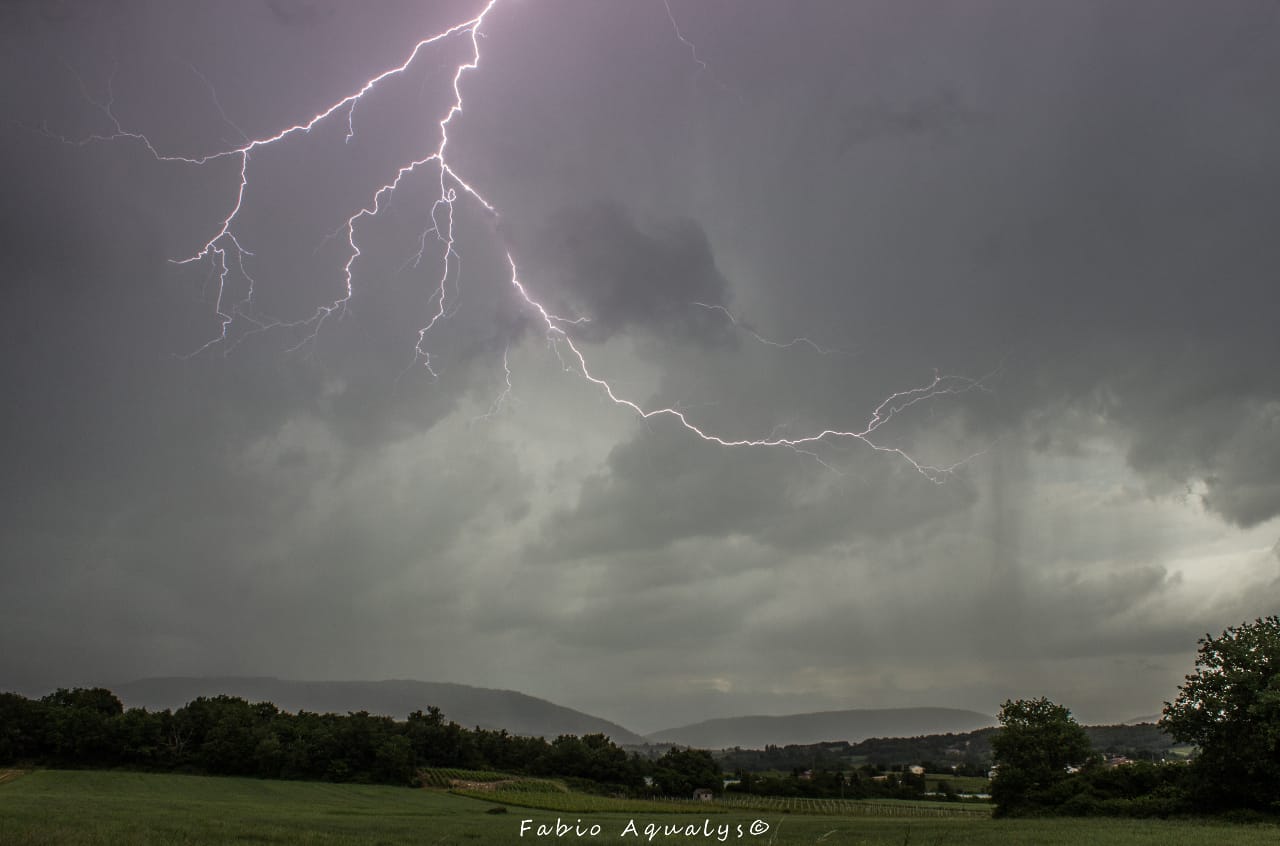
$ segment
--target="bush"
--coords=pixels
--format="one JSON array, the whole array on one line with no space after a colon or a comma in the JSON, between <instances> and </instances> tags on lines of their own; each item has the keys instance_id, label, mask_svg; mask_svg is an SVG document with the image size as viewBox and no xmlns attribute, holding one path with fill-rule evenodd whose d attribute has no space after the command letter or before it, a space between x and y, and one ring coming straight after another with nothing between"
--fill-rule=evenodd
<instances>
[{"instance_id":1,"label":"bush","mask_svg":"<svg viewBox=\"0 0 1280 846\"><path fill-rule=\"evenodd\" d=\"M1058 811L1061 815L1082 817L1097 816L1102 815L1102 807L1098 799L1088 793L1078 793L1067 800L1058 807Z\"/></svg>"}]
</instances>

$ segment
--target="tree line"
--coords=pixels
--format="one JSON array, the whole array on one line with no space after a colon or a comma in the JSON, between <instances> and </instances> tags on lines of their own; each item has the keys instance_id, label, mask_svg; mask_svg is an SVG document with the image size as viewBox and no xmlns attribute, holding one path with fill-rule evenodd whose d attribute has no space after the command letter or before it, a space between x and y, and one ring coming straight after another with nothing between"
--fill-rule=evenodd
<instances>
[{"instance_id":1,"label":"tree line","mask_svg":"<svg viewBox=\"0 0 1280 846\"><path fill-rule=\"evenodd\" d=\"M904 765L923 764L928 772L986 777L991 765L989 737L997 729L990 728L968 733L931 735L909 738L873 738L853 743L844 741L813 744L769 745L762 749L732 748L715 753L725 771L754 773L800 771L849 771L865 764L872 776L886 770L901 770Z\"/></svg>"},{"instance_id":2,"label":"tree line","mask_svg":"<svg viewBox=\"0 0 1280 846\"><path fill-rule=\"evenodd\" d=\"M857 742L839 741L811 744L769 745L762 749L731 748L714 753L726 772L787 772L795 770L850 770L863 763L886 769L900 769L903 765L922 764L928 772L963 776L986 777L992 765L991 739L998 730L993 727L961 733L950 733L901 738L870 738ZM1151 722L1132 725L1083 726L1094 749L1112 755L1120 755L1136 760L1159 761L1172 755L1173 739Z\"/></svg>"},{"instance_id":3,"label":"tree line","mask_svg":"<svg viewBox=\"0 0 1280 846\"><path fill-rule=\"evenodd\" d=\"M0 692L0 765L113 768L283 779L415 785L421 768L436 767L500 771L526 775L564 777L584 789L633 795L689 795L697 787L721 790L721 770L708 751L674 748L653 761L625 752L603 734L563 735L553 740L513 735L504 730L469 729L446 719L438 707L415 711L402 721L361 711L343 715L283 711L270 702L253 703L233 696L201 697L174 711L126 708L109 689L60 689L38 700Z\"/></svg>"},{"instance_id":4,"label":"tree line","mask_svg":"<svg viewBox=\"0 0 1280 846\"><path fill-rule=\"evenodd\" d=\"M1044 699L1005 701L1000 714L1001 728L991 740L996 769L991 792L999 815L1161 816L1210 813L1245 815L1280 815L1280 616L1271 616L1226 629L1220 637L1201 637L1194 673L1186 677L1176 701L1166 704L1158 726L1174 738L1196 748L1190 762L1160 763L1138 761L1110 767L1091 745L1088 735L1065 707Z\"/></svg>"}]
</instances>

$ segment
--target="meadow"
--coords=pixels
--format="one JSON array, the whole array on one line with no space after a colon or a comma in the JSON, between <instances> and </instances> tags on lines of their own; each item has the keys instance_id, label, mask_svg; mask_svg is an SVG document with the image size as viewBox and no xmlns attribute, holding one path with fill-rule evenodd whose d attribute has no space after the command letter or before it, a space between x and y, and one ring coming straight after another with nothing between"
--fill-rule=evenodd
<instances>
[{"instance_id":1,"label":"meadow","mask_svg":"<svg viewBox=\"0 0 1280 846\"><path fill-rule=\"evenodd\" d=\"M637 803L634 809L569 814L500 804L491 799L462 796L445 790L110 771L35 771L19 775L0 773L0 843L16 846L127 844L325 844L363 846L549 843L600 844L641 843L683 844L730 842L788 846L819 843L900 846L907 843L970 846L1001 844L1065 846L1088 843L1103 846L1193 846L1216 844L1248 846L1280 843L1280 825L1231 825L1217 822L1068 819L1028 820L919 816L848 816L720 808L704 815L662 813ZM554 826L558 821L585 832L598 825L600 835L537 836L536 826ZM678 825L685 834L648 837L646 826ZM768 830L753 837L750 826L758 819ZM521 837L524 820L532 820Z\"/></svg>"}]
</instances>

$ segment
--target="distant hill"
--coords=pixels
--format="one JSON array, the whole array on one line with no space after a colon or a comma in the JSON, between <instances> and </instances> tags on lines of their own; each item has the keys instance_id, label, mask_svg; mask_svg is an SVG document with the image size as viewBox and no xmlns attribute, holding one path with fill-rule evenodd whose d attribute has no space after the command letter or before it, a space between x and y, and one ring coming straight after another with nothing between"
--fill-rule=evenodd
<instances>
[{"instance_id":1,"label":"distant hill","mask_svg":"<svg viewBox=\"0 0 1280 846\"><path fill-rule=\"evenodd\" d=\"M788 771L794 769L836 769L850 765L867 763L889 766L930 762L935 766L960 768L985 772L992 762L991 740L999 728L985 728L970 732L896 738L880 737L854 742L840 741L812 744L775 746L769 749L730 749L716 753L725 771ZM1186 757L1175 751L1175 741L1150 723L1139 725L1083 726L1094 749L1109 755L1116 754L1144 760L1176 759Z\"/></svg>"},{"instance_id":2,"label":"distant hill","mask_svg":"<svg viewBox=\"0 0 1280 846\"><path fill-rule=\"evenodd\" d=\"M1153 722L1143 722L1135 724L1084 726L1086 733L1095 749L1106 752L1122 753L1146 758L1179 757L1173 750L1178 744L1172 737L1166 734Z\"/></svg>"},{"instance_id":3,"label":"distant hill","mask_svg":"<svg viewBox=\"0 0 1280 846\"><path fill-rule=\"evenodd\" d=\"M1157 713L1149 715L1132 718L1124 721L1121 725L1157 724L1162 717L1162 713Z\"/></svg>"},{"instance_id":4,"label":"distant hill","mask_svg":"<svg viewBox=\"0 0 1280 846\"><path fill-rule=\"evenodd\" d=\"M800 745L836 741L856 742L873 737L903 737L964 732L995 725L993 717L972 711L944 708L899 708L832 711L780 716L755 716L714 719L650 734L644 738L650 743L673 743L711 749L739 747L762 748L768 745Z\"/></svg>"},{"instance_id":5,"label":"distant hill","mask_svg":"<svg viewBox=\"0 0 1280 846\"><path fill-rule=\"evenodd\" d=\"M513 734L554 738L561 734L606 734L617 744L642 743L643 738L617 724L519 692L448 683L407 680L318 682L285 680L269 677L213 677L209 678L150 678L112 686L112 690L127 706L154 709L176 709L198 697L226 694L254 701L271 701L283 710L341 713L361 711L403 719L412 711L440 707L446 718L469 728L505 729Z\"/></svg>"}]
</instances>

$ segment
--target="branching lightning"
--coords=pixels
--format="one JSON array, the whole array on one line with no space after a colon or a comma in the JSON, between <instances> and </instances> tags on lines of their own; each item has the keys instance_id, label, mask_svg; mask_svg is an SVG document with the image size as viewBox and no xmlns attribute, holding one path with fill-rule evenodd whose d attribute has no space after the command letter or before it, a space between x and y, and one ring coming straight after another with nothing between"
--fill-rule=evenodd
<instances>
[{"instance_id":1,"label":"branching lightning","mask_svg":"<svg viewBox=\"0 0 1280 846\"><path fill-rule=\"evenodd\" d=\"M831 355L835 354L848 355L845 351L833 348L825 348L806 337L797 337L785 342L772 340L760 334L751 325L740 320L724 306L693 301L691 305L703 309L720 313L735 327L745 332L761 343L781 349L788 349L798 346L805 346L811 349L819 355Z\"/></svg>"},{"instance_id":2,"label":"branching lightning","mask_svg":"<svg viewBox=\"0 0 1280 846\"><path fill-rule=\"evenodd\" d=\"M230 209L214 227L214 234L190 255L170 261L180 266L208 260L217 279L218 292L214 308L221 330L192 356L221 345L228 350L248 336L276 328L303 327L306 335L291 349L296 350L313 341L330 316L343 316L356 290L356 265L362 253L357 234L361 221L377 216L408 177L426 168L433 172L438 191L411 265L420 265L432 237L443 254L431 299L433 309L419 330L413 348L413 361L436 376L426 344L432 329L451 315L451 279L456 289L461 258L455 246L455 203L466 199L496 219L499 212L486 196L455 170L448 159L450 125L463 111L463 79L481 64L481 28L500 0L489 0L474 17L418 41L402 62L385 70L306 120L216 152L190 156L163 153L145 134L128 129L116 118L110 85L106 101L94 100L80 84L85 97L103 114L112 130L74 140L43 130L48 135L69 144L125 141L140 144L158 161L201 167L222 159L237 163L238 183ZM288 322L255 314L253 310L254 280L245 268L245 256L253 256L236 235L256 151L283 144L331 119L345 120L347 142L356 136L356 106L383 81L405 73L429 47L457 37L469 41L471 55L454 69L451 81L452 101L436 123L439 137L421 155L397 166L393 176L375 189L336 231L347 243L340 296L303 319ZM543 327L548 342L564 367L600 390L610 401L643 419L669 418L698 439L723 448L786 448L826 464L813 449L822 442L857 441L876 451L895 455L925 477L937 483L975 456L944 466L921 463L899 447L882 443L873 438L885 424L909 409L934 398L985 389L983 381L936 373L926 384L893 393L879 403L865 422L849 428L830 427L799 436L783 437L778 426L768 436L754 439L727 437L696 423L679 407L647 407L618 393L610 382L593 370L581 346L572 336L573 327L588 322L588 317L567 318L551 313L520 279L517 260L503 247L510 267L509 283L515 295ZM735 326L765 344L783 349L803 345L822 355L838 353L801 336L784 343L763 336L723 306L697 302L691 305L720 313ZM509 348L502 354L506 385L487 412L475 419L491 418L510 398L512 389ZM682 34L668 0L662 2L678 41L687 46L700 71L708 70L695 45ZM228 276L234 271L247 281L247 294L229 303ZM228 126L241 131L226 115L209 80L192 68L209 89L215 108ZM233 333L232 329L243 322L249 325Z\"/></svg>"}]
</instances>

